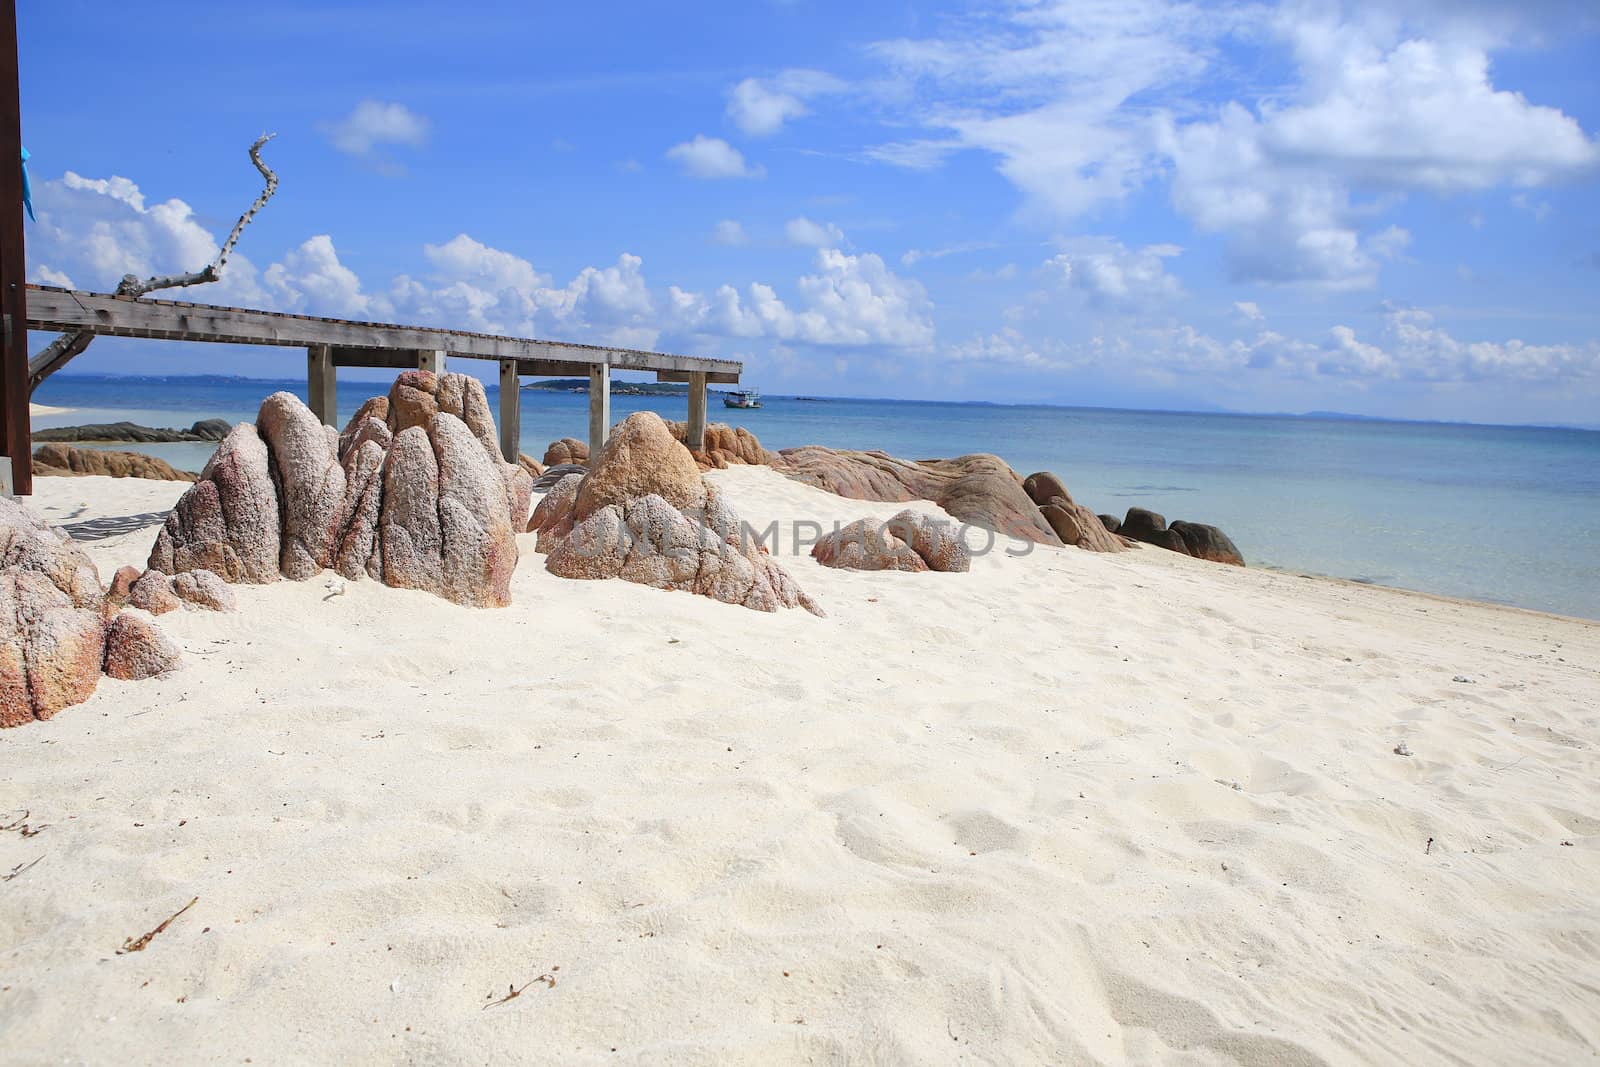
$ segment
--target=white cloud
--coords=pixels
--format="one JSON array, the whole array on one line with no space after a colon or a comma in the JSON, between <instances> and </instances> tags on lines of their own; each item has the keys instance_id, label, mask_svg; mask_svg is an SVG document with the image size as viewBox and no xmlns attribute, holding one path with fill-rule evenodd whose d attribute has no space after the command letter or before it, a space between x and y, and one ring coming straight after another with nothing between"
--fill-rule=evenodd
<instances>
[{"instance_id":1,"label":"white cloud","mask_svg":"<svg viewBox=\"0 0 1600 1067\"><path fill-rule=\"evenodd\" d=\"M1182 253L1178 246L1166 244L1149 245L1133 251L1112 238L1088 238L1073 242L1069 249L1045 262L1046 269L1057 276L1066 287L1085 294L1092 304L1106 309L1135 310L1180 296L1184 292L1180 280L1166 272L1164 261Z\"/></svg>"},{"instance_id":2,"label":"white cloud","mask_svg":"<svg viewBox=\"0 0 1600 1067\"><path fill-rule=\"evenodd\" d=\"M740 221L728 219L719 221L713 228L709 239L712 244L726 246L743 246L750 240Z\"/></svg>"},{"instance_id":3,"label":"white cloud","mask_svg":"<svg viewBox=\"0 0 1600 1067\"><path fill-rule=\"evenodd\" d=\"M323 123L321 129L337 150L349 155L363 157L371 155L379 146L392 145L419 146L426 142L430 125L428 119L395 102L384 102L368 99L357 104L350 114L339 120Z\"/></svg>"},{"instance_id":4,"label":"white cloud","mask_svg":"<svg viewBox=\"0 0 1600 1067\"><path fill-rule=\"evenodd\" d=\"M315 235L285 255L282 261L271 264L263 274L263 282L275 298L273 302L277 309L327 316L353 318L384 318L391 309L387 303L363 293L359 276L340 262L331 237L327 235Z\"/></svg>"},{"instance_id":5,"label":"white cloud","mask_svg":"<svg viewBox=\"0 0 1600 1067\"><path fill-rule=\"evenodd\" d=\"M1264 321L1265 315L1256 303L1248 301L1236 301L1233 305L1236 311L1248 321Z\"/></svg>"},{"instance_id":6,"label":"white cloud","mask_svg":"<svg viewBox=\"0 0 1600 1067\"><path fill-rule=\"evenodd\" d=\"M848 86L842 80L821 71L795 69L785 71L770 79L748 78L740 82L730 91L727 109L728 117L748 136L767 136L777 133L787 121L810 113L805 102L815 97L843 92Z\"/></svg>"},{"instance_id":7,"label":"white cloud","mask_svg":"<svg viewBox=\"0 0 1600 1067\"><path fill-rule=\"evenodd\" d=\"M673 287L669 293L674 323L683 330L737 337L758 337L823 345L854 346L926 347L933 342L932 306L921 284L895 276L875 254L848 255L835 249L818 249L814 272L797 280L799 299L793 308L769 285L753 282L742 292L725 284L708 297Z\"/></svg>"},{"instance_id":8,"label":"white cloud","mask_svg":"<svg viewBox=\"0 0 1600 1067\"><path fill-rule=\"evenodd\" d=\"M34 182L34 202L38 218L26 244L29 278L52 285L71 278L91 289L110 292L127 273L143 279L152 275L197 271L216 258L219 243L198 220L188 203L174 198L148 206L139 186L127 178L87 179L69 170L62 178ZM204 286L205 299L246 304L258 303L263 298L250 258L237 252L230 260L220 281Z\"/></svg>"},{"instance_id":9,"label":"white cloud","mask_svg":"<svg viewBox=\"0 0 1600 1067\"><path fill-rule=\"evenodd\" d=\"M530 291L549 284L549 277L535 270L530 262L511 253L489 247L462 233L441 245L424 244L424 254L437 271L456 280L465 281L489 291L497 292L506 289Z\"/></svg>"},{"instance_id":10,"label":"white cloud","mask_svg":"<svg viewBox=\"0 0 1600 1067\"><path fill-rule=\"evenodd\" d=\"M686 174L693 177L711 179L750 178L761 177L765 172L760 166L750 167L740 152L724 140L703 135L695 135L694 140L675 145L666 152L666 157L679 165Z\"/></svg>"},{"instance_id":11,"label":"white cloud","mask_svg":"<svg viewBox=\"0 0 1600 1067\"><path fill-rule=\"evenodd\" d=\"M866 148L867 158L922 170L940 166L951 152L972 148L995 156L997 169L1022 193L1026 210L1054 220L1075 218L1121 200L1154 179L1170 179L1173 204L1202 230L1225 235L1229 270L1238 279L1349 289L1374 285L1381 261L1403 252L1402 231L1373 223L1403 195L1539 186L1596 171L1600 148L1572 116L1493 85L1490 54L1530 26L1557 28L1561 19L1532 20L1506 8L1474 3L1394 5L1330 0L1297 0L1279 5L1204 7L1168 0L1107 4L1034 0L948 20L936 36L881 42L872 48L890 75L879 100L904 125L931 133ZM1206 109L1191 89L1199 76L1233 76L1242 47L1256 70L1290 67L1291 78Z\"/></svg>"},{"instance_id":12,"label":"white cloud","mask_svg":"<svg viewBox=\"0 0 1600 1067\"><path fill-rule=\"evenodd\" d=\"M819 224L803 216L789 220L785 227L785 235L790 244L822 248L835 248L843 245L845 236L842 230L833 223Z\"/></svg>"}]
</instances>

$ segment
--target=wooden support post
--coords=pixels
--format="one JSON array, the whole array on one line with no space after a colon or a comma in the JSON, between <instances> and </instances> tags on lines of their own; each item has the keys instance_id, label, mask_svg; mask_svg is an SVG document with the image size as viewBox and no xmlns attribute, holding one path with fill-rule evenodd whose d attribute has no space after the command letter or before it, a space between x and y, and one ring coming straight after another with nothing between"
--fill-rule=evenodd
<instances>
[{"instance_id":1,"label":"wooden support post","mask_svg":"<svg viewBox=\"0 0 1600 1067\"><path fill-rule=\"evenodd\" d=\"M706 425L706 374L702 372L690 372L688 387L688 415L685 439L686 446L692 451L703 450Z\"/></svg>"},{"instance_id":2,"label":"wooden support post","mask_svg":"<svg viewBox=\"0 0 1600 1067\"><path fill-rule=\"evenodd\" d=\"M499 402L499 439L503 457L508 463L518 463L520 449L520 379L517 359L500 359L499 364L500 369L499 382L500 397Z\"/></svg>"},{"instance_id":3,"label":"wooden support post","mask_svg":"<svg viewBox=\"0 0 1600 1067\"><path fill-rule=\"evenodd\" d=\"M18 60L15 0L0 0L0 317L0 415L0 452L10 459L11 492L20 496L32 496L30 393L28 366Z\"/></svg>"},{"instance_id":4,"label":"wooden support post","mask_svg":"<svg viewBox=\"0 0 1600 1067\"><path fill-rule=\"evenodd\" d=\"M323 345L308 346L308 396L310 409L324 425L338 427L336 372L331 346Z\"/></svg>"},{"instance_id":5,"label":"wooden support post","mask_svg":"<svg viewBox=\"0 0 1600 1067\"><path fill-rule=\"evenodd\" d=\"M418 369L432 372L436 374L446 374L446 352L438 350L431 350L423 349L416 352Z\"/></svg>"},{"instance_id":6,"label":"wooden support post","mask_svg":"<svg viewBox=\"0 0 1600 1067\"><path fill-rule=\"evenodd\" d=\"M596 460L609 434L611 420L610 413L610 365L602 363L591 366L589 372L589 451L591 464Z\"/></svg>"}]
</instances>

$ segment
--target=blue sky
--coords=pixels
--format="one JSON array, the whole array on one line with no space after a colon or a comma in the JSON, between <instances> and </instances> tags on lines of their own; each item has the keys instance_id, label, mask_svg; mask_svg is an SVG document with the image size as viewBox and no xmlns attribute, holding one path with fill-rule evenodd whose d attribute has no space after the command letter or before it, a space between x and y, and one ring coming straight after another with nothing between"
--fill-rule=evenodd
<instances>
[{"instance_id":1,"label":"blue sky","mask_svg":"<svg viewBox=\"0 0 1600 1067\"><path fill-rule=\"evenodd\" d=\"M1600 423L1600 21L1587 3L1468 0L1191 4L1163 0L880 4L761 0L697 4L107 4L24 0L19 12L23 121L40 221L28 225L30 280L109 290L123 274L198 269L260 186L244 150L261 131L278 133L265 152L283 182L218 284L183 294L192 299L739 358L767 392L1273 411L1327 410L1474 421ZM295 374L296 353L101 340L73 366L89 372Z\"/></svg>"}]
</instances>

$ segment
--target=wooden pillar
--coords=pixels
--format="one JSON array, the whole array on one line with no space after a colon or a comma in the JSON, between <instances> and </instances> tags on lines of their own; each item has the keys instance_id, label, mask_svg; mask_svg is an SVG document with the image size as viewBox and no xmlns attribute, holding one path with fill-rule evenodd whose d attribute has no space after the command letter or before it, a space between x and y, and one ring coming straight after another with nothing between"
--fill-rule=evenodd
<instances>
[{"instance_id":1,"label":"wooden pillar","mask_svg":"<svg viewBox=\"0 0 1600 1067\"><path fill-rule=\"evenodd\" d=\"M590 366L589 417L589 451L591 463L597 458L609 434L611 420L610 413L610 365L602 363Z\"/></svg>"},{"instance_id":2,"label":"wooden pillar","mask_svg":"<svg viewBox=\"0 0 1600 1067\"><path fill-rule=\"evenodd\" d=\"M338 427L336 373L331 346L323 345L308 346L308 396L310 409L324 425Z\"/></svg>"},{"instance_id":3,"label":"wooden pillar","mask_svg":"<svg viewBox=\"0 0 1600 1067\"><path fill-rule=\"evenodd\" d=\"M703 450L706 425L706 372L690 372L688 388L688 415L685 439L686 446L692 451Z\"/></svg>"},{"instance_id":4,"label":"wooden pillar","mask_svg":"<svg viewBox=\"0 0 1600 1067\"><path fill-rule=\"evenodd\" d=\"M20 496L32 496L31 429L28 404L30 392L28 366L18 62L15 0L0 0L0 317L0 427L0 450L10 461L11 492Z\"/></svg>"},{"instance_id":5,"label":"wooden pillar","mask_svg":"<svg viewBox=\"0 0 1600 1067\"><path fill-rule=\"evenodd\" d=\"M446 374L446 352L438 350L418 350L416 354L417 358L417 369L428 371L438 374Z\"/></svg>"},{"instance_id":6,"label":"wooden pillar","mask_svg":"<svg viewBox=\"0 0 1600 1067\"><path fill-rule=\"evenodd\" d=\"M499 364L500 369L499 380L499 439L503 457L507 462L518 463L520 449L520 378L516 359L500 359Z\"/></svg>"}]
</instances>

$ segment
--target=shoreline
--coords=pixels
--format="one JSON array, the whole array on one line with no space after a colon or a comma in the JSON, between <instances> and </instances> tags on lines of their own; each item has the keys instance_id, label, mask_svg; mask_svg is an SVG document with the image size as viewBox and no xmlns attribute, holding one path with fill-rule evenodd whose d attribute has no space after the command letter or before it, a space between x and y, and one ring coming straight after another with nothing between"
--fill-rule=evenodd
<instances>
[{"instance_id":1,"label":"shoreline","mask_svg":"<svg viewBox=\"0 0 1600 1067\"><path fill-rule=\"evenodd\" d=\"M29 406L30 417L46 417L63 415L75 412L77 408L47 405L35 403L30 401Z\"/></svg>"}]
</instances>

